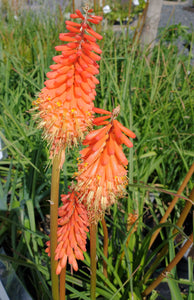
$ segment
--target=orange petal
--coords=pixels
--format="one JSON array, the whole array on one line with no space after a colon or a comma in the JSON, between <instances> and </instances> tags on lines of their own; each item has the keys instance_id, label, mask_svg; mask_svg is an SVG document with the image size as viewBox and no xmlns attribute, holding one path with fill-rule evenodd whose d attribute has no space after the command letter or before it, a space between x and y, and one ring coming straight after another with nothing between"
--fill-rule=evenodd
<instances>
[{"instance_id":1,"label":"orange petal","mask_svg":"<svg viewBox=\"0 0 194 300\"><path fill-rule=\"evenodd\" d=\"M76 33L80 33L80 29L79 29L72 27L74 26L66 25L66 29L70 31L71 32Z\"/></svg>"},{"instance_id":2,"label":"orange petal","mask_svg":"<svg viewBox=\"0 0 194 300\"><path fill-rule=\"evenodd\" d=\"M119 171L118 165L119 165L117 158L113 155L111 156L110 157L110 165L113 175L114 179L116 175L117 177L119 173Z\"/></svg>"},{"instance_id":3,"label":"orange petal","mask_svg":"<svg viewBox=\"0 0 194 300\"><path fill-rule=\"evenodd\" d=\"M73 49L78 47L79 45L80 44L75 42L71 42L67 44L68 47Z\"/></svg>"},{"instance_id":4,"label":"orange petal","mask_svg":"<svg viewBox=\"0 0 194 300\"><path fill-rule=\"evenodd\" d=\"M59 35L59 39L62 41L72 42L76 42L76 39L73 37L67 36L62 33Z\"/></svg>"},{"instance_id":5,"label":"orange petal","mask_svg":"<svg viewBox=\"0 0 194 300\"><path fill-rule=\"evenodd\" d=\"M97 140L101 139L105 134L109 132L109 131L112 126L113 125L109 123L107 126L103 127L101 131L95 138Z\"/></svg>"},{"instance_id":6,"label":"orange petal","mask_svg":"<svg viewBox=\"0 0 194 300\"><path fill-rule=\"evenodd\" d=\"M105 146L105 148L101 155L101 160L100 161L103 166L106 166L109 162L109 158L110 158L108 154L107 153L107 149Z\"/></svg>"},{"instance_id":7,"label":"orange petal","mask_svg":"<svg viewBox=\"0 0 194 300\"><path fill-rule=\"evenodd\" d=\"M88 78L87 81L89 85L92 89L95 89L96 85L92 82L90 78Z\"/></svg>"},{"instance_id":8,"label":"orange petal","mask_svg":"<svg viewBox=\"0 0 194 300\"><path fill-rule=\"evenodd\" d=\"M93 177L91 176L96 176L96 174L99 164L99 160L97 159L90 167L86 167L86 170L84 170L83 175L88 178ZM81 175L82 177L82 174Z\"/></svg>"},{"instance_id":9,"label":"orange petal","mask_svg":"<svg viewBox=\"0 0 194 300\"><path fill-rule=\"evenodd\" d=\"M78 62L79 64L84 70L88 68L88 64L81 58L83 57L79 57Z\"/></svg>"},{"instance_id":10,"label":"orange petal","mask_svg":"<svg viewBox=\"0 0 194 300\"><path fill-rule=\"evenodd\" d=\"M112 115L110 114L112 113L108 111L103 109L94 107L93 110L95 113L106 114Z\"/></svg>"},{"instance_id":11,"label":"orange petal","mask_svg":"<svg viewBox=\"0 0 194 300\"><path fill-rule=\"evenodd\" d=\"M58 76L58 72L56 71L49 71L51 72L47 72L46 75L49 79L53 79L57 77L55 76Z\"/></svg>"},{"instance_id":12,"label":"orange petal","mask_svg":"<svg viewBox=\"0 0 194 300\"><path fill-rule=\"evenodd\" d=\"M113 182L113 173L110 162L110 160L109 158L109 162L106 166L105 169L105 173L106 181L110 181Z\"/></svg>"},{"instance_id":13,"label":"orange petal","mask_svg":"<svg viewBox=\"0 0 194 300\"><path fill-rule=\"evenodd\" d=\"M100 20L94 19L88 19L87 21L92 23L95 24L99 24Z\"/></svg>"},{"instance_id":14,"label":"orange petal","mask_svg":"<svg viewBox=\"0 0 194 300\"><path fill-rule=\"evenodd\" d=\"M82 252L80 248L77 247L75 250L75 253L76 259L83 260L84 260L83 252Z\"/></svg>"},{"instance_id":15,"label":"orange petal","mask_svg":"<svg viewBox=\"0 0 194 300\"><path fill-rule=\"evenodd\" d=\"M92 100L87 94L82 91L84 90L81 90L82 96L82 98L84 101L85 102L88 104L89 104L93 101Z\"/></svg>"},{"instance_id":16,"label":"orange petal","mask_svg":"<svg viewBox=\"0 0 194 300\"><path fill-rule=\"evenodd\" d=\"M70 17L74 19L74 18L78 18L80 17L76 14L70 14Z\"/></svg>"},{"instance_id":17,"label":"orange petal","mask_svg":"<svg viewBox=\"0 0 194 300\"><path fill-rule=\"evenodd\" d=\"M91 89L87 82L82 82L81 85L82 90L83 89L85 93L90 93L91 91Z\"/></svg>"},{"instance_id":18,"label":"orange petal","mask_svg":"<svg viewBox=\"0 0 194 300\"><path fill-rule=\"evenodd\" d=\"M77 261L76 260L74 256L75 255L73 255L69 257L69 262L73 267L74 271L77 271L78 269Z\"/></svg>"},{"instance_id":19,"label":"orange petal","mask_svg":"<svg viewBox=\"0 0 194 300\"><path fill-rule=\"evenodd\" d=\"M77 97L81 97L82 96L82 92L80 87L75 87L77 86L74 87L75 93L76 98Z\"/></svg>"},{"instance_id":20,"label":"orange petal","mask_svg":"<svg viewBox=\"0 0 194 300\"><path fill-rule=\"evenodd\" d=\"M96 42L96 38L92 36L85 34L83 34L83 37L87 40L92 42Z\"/></svg>"},{"instance_id":21,"label":"orange petal","mask_svg":"<svg viewBox=\"0 0 194 300\"><path fill-rule=\"evenodd\" d=\"M72 26L79 27L80 29L81 25L81 24L74 22L70 21L66 20L68 21L65 21L66 25L71 25Z\"/></svg>"},{"instance_id":22,"label":"orange petal","mask_svg":"<svg viewBox=\"0 0 194 300\"><path fill-rule=\"evenodd\" d=\"M84 52L84 50L82 53L82 57L86 64L88 65L92 65L93 64L93 60L90 58L88 57L90 56L85 55ZM86 49L85 48L85 50L86 50ZM88 51L88 50L87 49L87 51Z\"/></svg>"},{"instance_id":23,"label":"orange petal","mask_svg":"<svg viewBox=\"0 0 194 300\"><path fill-rule=\"evenodd\" d=\"M99 152L97 151L93 152L93 150L84 160L86 163L91 164L96 160L99 155Z\"/></svg>"},{"instance_id":24,"label":"orange petal","mask_svg":"<svg viewBox=\"0 0 194 300\"><path fill-rule=\"evenodd\" d=\"M135 133L134 133L130 130L122 125L121 123L116 120L115 119L116 123L115 121L116 125L120 128L120 130L130 137L133 138L137 137L136 136Z\"/></svg>"},{"instance_id":25,"label":"orange petal","mask_svg":"<svg viewBox=\"0 0 194 300\"><path fill-rule=\"evenodd\" d=\"M99 74L99 72L98 68L93 67L95 66L90 65L90 67L89 67L85 70L93 75L95 75Z\"/></svg>"},{"instance_id":26,"label":"orange petal","mask_svg":"<svg viewBox=\"0 0 194 300\"><path fill-rule=\"evenodd\" d=\"M55 50L57 51L61 51L70 50L67 45L58 45L60 46L55 46Z\"/></svg>"},{"instance_id":27,"label":"orange petal","mask_svg":"<svg viewBox=\"0 0 194 300\"><path fill-rule=\"evenodd\" d=\"M79 63L77 61L75 64L75 70L79 73L83 72L83 70Z\"/></svg>"},{"instance_id":28,"label":"orange petal","mask_svg":"<svg viewBox=\"0 0 194 300\"><path fill-rule=\"evenodd\" d=\"M59 64L53 64L52 66L51 64L49 68L52 70L56 70L60 69L63 65Z\"/></svg>"},{"instance_id":29,"label":"orange petal","mask_svg":"<svg viewBox=\"0 0 194 300\"><path fill-rule=\"evenodd\" d=\"M116 120L113 120L114 130L115 136L119 139L120 139L122 135L122 131L120 129L117 125L117 124Z\"/></svg>"},{"instance_id":30,"label":"orange petal","mask_svg":"<svg viewBox=\"0 0 194 300\"><path fill-rule=\"evenodd\" d=\"M101 138L92 146L92 149L95 153L95 151L100 150L100 149L104 144L108 137L108 134L106 134Z\"/></svg>"},{"instance_id":31,"label":"orange petal","mask_svg":"<svg viewBox=\"0 0 194 300\"><path fill-rule=\"evenodd\" d=\"M88 57L94 60L94 61L98 61L101 60L101 57L93 52L89 51L85 49L84 50L84 51Z\"/></svg>"},{"instance_id":32,"label":"orange petal","mask_svg":"<svg viewBox=\"0 0 194 300\"><path fill-rule=\"evenodd\" d=\"M75 11L78 16L83 20L85 19L81 12L79 11L81 10L76 9Z\"/></svg>"},{"instance_id":33,"label":"orange petal","mask_svg":"<svg viewBox=\"0 0 194 300\"><path fill-rule=\"evenodd\" d=\"M96 77L92 76L91 79L95 84L99 84L99 81Z\"/></svg>"},{"instance_id":34,"label":"orange petal","mask_svg":"<svg viewBox=\"0 0 194 300\"><path fill-rule=\"evenodd\" d=\"M87 28L87 32L94 36L96 38L100 40L103 38L100 34L96 33L92 28Z\"/></svg>"},{"instance_id":35,"label":"orange petal","mask_svg":"<svg viewBox=\"0 0 194 300\"><path fill-rule=\"evenodd\" d=\"M107 148L107 152L109 156L114 155L115 152L114 147L114 140L112 138L112 133L110 133L108 141L107 142L107 146L106 144Z\"/></svg>"},{"instance_id":36,"label":"orange petal","mask_svg":"<svg viewBox=\"0 0 194 300\"><path fill-rule=\"evenodd\" d=\"M102 16L90 15L90 17L92 17L94 19L101 20L99 21L103 20L103 17Z\"/></svg>"},{"instance_id":37,"label":"orange petal","mask_svg":"<svg viewBox=\"0 0 194 300\"><path fill-rule=\"evenodd\" d=\"M93 122L94 125L97 125L103 121L110 118L110 116L102 116L104 117L99 117L94 119Z\"/></svg>"},{"instance_id":38,"label":"orange petal","mask_svg":"<svg viewBox=\"0 0 194 300\"><path fill-rule=\"evenodd\" d=\"M122 147L117 144L116 142L115 144L115 153L119 161L125 165L129 164L128 163L128 161L125 155L122 150Z\"/></svg>"},{"instance_id":39,"label":"orange petal","mask_svg":"<svg viewBox=\"0 0 194 300\"><path fill-rule=\"evenodd\" d=\"M65 267L67 263L67 255L64 255L60 261L60 264L61 268L65 268Z\"/></svg>"},{"instance_id":40,"label":"orange petal","mask_svg":"<svg viewBox=\"0 0 194 300\"><path fill-rule=\"evenodd\" d=\"M66 51L61 50L62 52L63 57L67 58L68 57L69 57L73 54L77 53L77 49L70 49L67 47L69 49L64 50Z\"/></svg>"},{"instance_id":41,"label":"orange petal","mask_svg":"<svg viewBox=\"0 0 194 300\"><path fill-rule=\"evenodd\" d=\"M90 154L91 149L89 147L82 149L80 152L80 153L82 157L83 158L87 156L88 156L89 152Z\"/></svg>"},{"instance_id":42,"label":"orange petal","mask_svg":"<svg viewBox=\"0 0 194 300\"><path fill-rule=\"evenodd\" d=\"M58 276L61 272L62 268L60 264L60 261L59 261L56 269L56 273Z\"/></svg>"},{"instance_id":43,"label":"orange petal","mask_svg":"<svg viewBox=\"0 0 194 300\"><path fill-rule=\"evenodd\" d=\"M83 142L84 145L87 145L88 143L88 141L93 140L95 137L96 139L96 136L104 130L104 127L101 128L96 130L92 130L91 132L87 134L84 141Z\"/></svg>"},{"instance_id":44,"label":"orange petal","mask_svg":"<svg viewBox=\"0 0 194 300\"><path fill-rule=\"evenodd\" d=\"M122 143L123 143L128 147L130 148L133 147L133 143L123 134L122 133L121 139Z\"/></svg>"}]
</instances>

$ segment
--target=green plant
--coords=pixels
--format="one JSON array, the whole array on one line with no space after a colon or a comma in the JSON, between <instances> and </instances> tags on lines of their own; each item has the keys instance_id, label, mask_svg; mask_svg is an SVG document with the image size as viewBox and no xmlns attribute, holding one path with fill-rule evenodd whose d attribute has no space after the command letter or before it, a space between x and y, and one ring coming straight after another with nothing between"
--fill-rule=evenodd
<instances>
[{"instance_id":1,"label":"green plant","mask_svg":"<svg viewBox=\"0 0 194 300\"><path fill-rule=\"evenodd\" d=\"M119 24L123 22L128 23L132 21L133 19L142 13L146 5L145 1L143 0L139 0L140 4L137 6L131 6L131 10L129 10L130 1L122 4L118 1L107 1L106 5L109 5L111 11L105 14L104 13L104 18L108 20L109 24L112 25L118 22Z\"/></svg>"},{"instance_id":2,"label":"green plant","mask_svg":"<svg viewBox=\"0 0 194 300\"><path fill-rule=\"evenodd\" d=\"M193 161L192 147L193 143L193 86L194 72L190 63L192 56L191 50L188 56L179 53L176 46L172 43L166 46L165 35L155 47L149 60L146 51L142 52L138 45L133 45L131 39L122 32L119 37L110 31L103 33L104 38L100 45L103 50L96 99L98 106L111 110L121 102L121 113L119 121L136 132L137 138L134 143L134 152L125 148L129 161L129 169L130 179L127 197L113 206L105 218L109 232L108 257L103 253L103 230L100 223L98 229L99 237L97 241L97 296L106 299L129 299L132 294L141 300L140 292L146 289L147 284L140 285L144 278L146 268L164 245L169 244L171 253L173 249L172 233L186 199L179 199L174 210L174 217L163 224L159 224L158 213L163 216ZM0 242L7 254L0 256L4 261L11 262L21 280L35 299L49 299L51 290L49 261L43 249L43 242L47 241L49 209L51 170L48 160L49 155L45 143L41 141L40 133L35 128L35 123L28 112L32 102L42 86L47 68L51 63L58 34L64 29L64 20L59 15L54 20L52 16L37 18L33 13L20 18L16 21L10 12L6 18L1 18L0 25L0 60L1 64L0 83L0 127L5 129L1 134L9 157L0 161L1 185L0 191L2 208L0 214ZM84 262L80 266L80 271L71 276L71 270L67 268L66 279L67 296L71 298L90 299L90 258L86 252ZM76 158L79 150L66 152L67 163L63 168L60 180L60 191L65 192L77 167ZM158 228L163 228L161 235L162 241L148 257L148 249L151 236ZM154 229L144 223L143 217L149 209L157 225ZM128 213L138 213L138 219L127 233L126 229ZM180 296L191 298L193 286L191 271L193 265L190 259L189 266L188 295ZM166 278L172 289L180 289L169 280L181 283L186 282L173 275L173 278ZM150 201L150 192L154 193L158 214ZM192 187L192 181L182 196L187 198ZM108 278L101 272L106 261ZM174 254L165 254L166 265ZM149 299L156 299L158 293L155 289ZM120 266L120 258L124 249L124 255ZM152 282L154 278L149 278L148 285ZM141 234L146 228L149 233ZM131 240L126 247L129 236Z\"/></svg>"}]
</instances>

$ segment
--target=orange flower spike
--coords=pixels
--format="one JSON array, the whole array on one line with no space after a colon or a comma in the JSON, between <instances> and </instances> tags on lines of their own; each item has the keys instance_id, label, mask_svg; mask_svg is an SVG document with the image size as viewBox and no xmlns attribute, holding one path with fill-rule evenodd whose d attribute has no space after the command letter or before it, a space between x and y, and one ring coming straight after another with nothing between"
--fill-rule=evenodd
<instances>
[{"instance_id":1,"label":"orange flower spike","mask_svg":"<svg viewBox=\"0 0 194 300\"><path fill-rule=\"evenodd\" d=\"M77 260L83 260L84 258L83 254L86 250L86 242L89 223L88 222L87 212L85 207L79 201L76 192L72 191L65 195L61 195L61 199L64 205L58 209L60 216L58 220L59 228L58 226L57 237L58 244L55 253L56 253L55 258L58 262L56 273L59 274L66 264L68 259L69 263L72 265L74 270L77 271L78 269ZM50 241L46 243L47 247L45 251L49 256L50 252Z\"/></svg>"},{"instance_id":2,"label":"orange flower spike","mask_svg":"<svg viewBox=\"0 0 194 300\"><path fill-rule=\"evenodd\" d=\"M61 55L53 57L54 64L50 66L51 71L46 74L48 78L45 82L45 86L39 95L39 99L34 103L38 112L36 116L39 120L39 128L43 129L43 136L50 143L51 147L50 156L53 157L61 148L70 147L77 144L77 142L83 140L84 134L92 125L93 117L93 102L96 94L95 90L96 86L99 82L95 77L99 72L99 65L95 62L101 60L99 55L101 51L95 40L103 38L93 30L88 23L98 24L103 18L92 15L92 11L87 6L84 8L85 14L83 14L77 9L75 14L70 15L74 19L79 19L82 21L78 23L71 21L66 21L66 27L69 32L59 34L59 39L65 43L54 48L58 51L62 51Z\"/></svg>"},{"instance_id":3,"label":"orange flower spike","mask_svg":"<svg viewBox=\"0 0 194 300\"><path fill-rule=\"evenodd\" d=\"M77 185L75 186L75 190L79 191L80 199L87 208L90 222L97 222L104 214L106 209L115 202L117 197L123 197L125 194L125 189L127 182L127 171L125 167L128 163L128 161L122 149L122 143L129 147L132 147L132 142L124 135L126 134L135 137L135 134L119 123L116 119L120 110L119 106L114 109L112 113L102 109L97 108L93 108L94 112L108 115L94 119L93 124L97 125L101 125L105 122L109 122L107 125L99 129L91 131L85 138L83 145L89 145L80 152L81 156L81 161L78 165ZM108 119L111 121L104 121Z\"/></svg>"}]
</instances>

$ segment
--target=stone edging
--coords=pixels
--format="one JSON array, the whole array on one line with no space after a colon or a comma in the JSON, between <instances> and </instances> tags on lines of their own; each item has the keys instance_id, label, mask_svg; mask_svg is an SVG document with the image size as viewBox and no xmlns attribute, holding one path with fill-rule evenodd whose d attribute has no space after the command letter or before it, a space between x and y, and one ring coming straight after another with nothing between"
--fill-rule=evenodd
<instances>
[{"instance_id":1,"label":"stone edging","mask_svg":"<svg viewBox=\"0 0 194 300\"><path fill-rule=\"evenodd\" d=\"M187 0L183 2L181 0L175 1L177 2L173 1L168 1L164 0L163 3L163 5L173 5L171 6L176 5L182 5L189 4L189 0Z\"/></svg>"}]
</instances>

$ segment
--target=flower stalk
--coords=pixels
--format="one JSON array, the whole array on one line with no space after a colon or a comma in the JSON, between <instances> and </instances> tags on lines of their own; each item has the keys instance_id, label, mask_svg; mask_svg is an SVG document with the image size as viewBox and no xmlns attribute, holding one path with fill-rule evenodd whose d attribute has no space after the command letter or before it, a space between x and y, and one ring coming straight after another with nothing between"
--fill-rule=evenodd
<instances>
[{"instance_id":1,"label":"flower stalk","mask_svg":"<svg viewBox=\"0 0 194 300\"><path fill-rule=\"evenodd\" d=\"M96 242L97 226L95 223L91 223L90 228L90 257L91 263L90 270L91 274L90 283L90 294L91 300L95 300L96 298Z\"/></svg>"},{"instance_id":2,"label":"flower stalk","mask_svg":"<svg viewBox=\"0 0 194 300\"><path fill-rule=\"evenodd\" d=\"M57 239L58 217L58 210L59 188L60 167L61 157L61 152L59 152L53 159L52 173L51 186L51 191L50 212L50 241L51 245L50 249L51 261L51 272L52 290L52 294L53 300L59 300L59 294L58 277L56 274L57 262L55 259L55 251L57 244Z\"/></svg>"},{"instance_id":3,"label":"flower stalk","mask_svg":"<svg viewBox=\"0 0 194 300\"><path fill-rule=\"evenodd\" d=\"M108 232L105 220L105 219L104 217L101 221L103 229L104 236L103 249L103 253L106 258L108 257ZM107 264L105 260L103 258L103 273L106 278L108 278L107 269Z\"/></svg>"},{"instance_id":4,"label":"flower stalk","mask_svg":"<svg viewBox=\"0 0 194 300\"><path fill-rule=\"evenodd\" d=\"M62 270L60 276L60 300L65 300L66 291L65 287L66 277L66 265Z\"/></svg>"}]
</instances>

